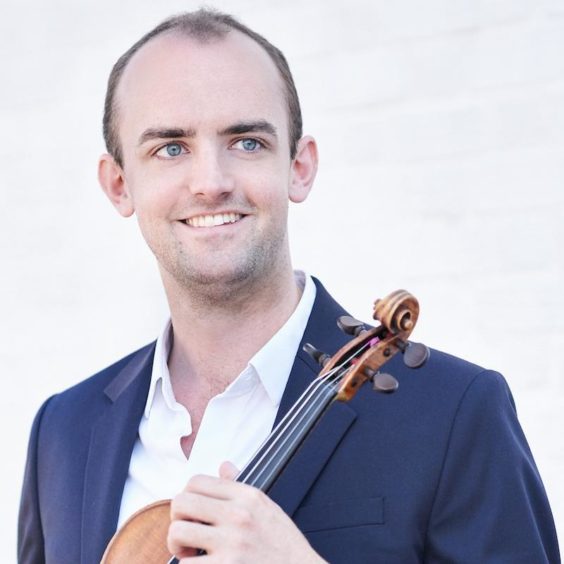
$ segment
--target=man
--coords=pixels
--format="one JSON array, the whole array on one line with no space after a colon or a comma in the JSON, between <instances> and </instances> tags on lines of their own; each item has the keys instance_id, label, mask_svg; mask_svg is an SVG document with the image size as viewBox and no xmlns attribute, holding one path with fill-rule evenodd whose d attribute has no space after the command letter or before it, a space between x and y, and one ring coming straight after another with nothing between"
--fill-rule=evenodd
<instances>
[{"instance_id":1,"label":"man","mask_svg":"<svg viewBox=\"0 0 564 564\"><path fill-rule=\"evenodd\" d=\"M142 234L155 255L170 306L171 320L157 341L45 403L33 424L20 513L19 556L20 562L98 562L111 536L136 510L157 499L174 497L168 540L170 551L182 559L203 548L209 561L279 562L557 562L559 558L553 522L542 484L516 417L508 388L500 376L433 350L426 366L414 372L395 358L387 366L402 384L397 394L387 398L362 389L349 405L334 405L269 492L269 496L233 480L237 468L241 468L319 369L300 347L307 340L333 354L347 339L334 324L343 311L309 276L292 272L287 233L288 201L303 202L312 186L317 166L317 149L312 137L302 137L299 105L291 75L282 54L263 39L228 16L202 11L169 19L139 41L116 63L109 81L104 122L108 153L100 158L99 177L103 189L120 214L137 217Z\"/></svg>"}]
</instances>

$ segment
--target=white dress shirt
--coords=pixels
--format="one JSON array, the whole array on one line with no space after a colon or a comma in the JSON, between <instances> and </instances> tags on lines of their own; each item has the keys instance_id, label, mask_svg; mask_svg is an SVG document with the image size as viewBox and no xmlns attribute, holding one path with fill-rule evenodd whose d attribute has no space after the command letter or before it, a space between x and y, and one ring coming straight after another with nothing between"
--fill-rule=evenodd
<instances>
[{"instance_id":1,"label":"white dress shirt","mask_svg":"<svg viewBox=\"0 0 564 564\"><path fill-rule=\"evenodd\" d=\"M167 323L157 341L147 402L131 457L128 476L122 498L118 526L122 525L135 511L157 500L172 498L184 488L190 477L197 474L217 475L221 462L228 460L241 470L270 433L289 375L315 299L315 285L309 276L297 270L295 274L296 282L303 290L299 304L291 316L275 335L255 354L246 367L224 391L211 399L206 408L188 460L181 449L181 438L192 433L190 412L176 401L171 384L167 361L170 352L171 322Z\"/></svg>"}]
</instances>

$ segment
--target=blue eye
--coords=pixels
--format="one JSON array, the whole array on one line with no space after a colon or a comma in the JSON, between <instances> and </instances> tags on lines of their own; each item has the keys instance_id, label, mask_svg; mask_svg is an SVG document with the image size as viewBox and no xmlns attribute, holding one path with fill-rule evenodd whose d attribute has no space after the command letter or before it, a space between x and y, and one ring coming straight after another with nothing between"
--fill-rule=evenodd
<instances>
[{"instance_id":1,"label":"blue eye","mask_svg":"<svg viewBox=\"0 0 564 564\"><path fill-rule=\"evenodd\" d=\"M243 148L247 151L253 151L257 149L258 147L258 142L254 139L245 139L241 141Z\"/></svg>"},{"instance_id":2,"label":"blue eye","mask_svg":"<svg viewBox=\"0 0 564 564\"><path fill-rule=\"evenodd\" d=\"M181 144L177 142L172 142L167 144L157 151L156 154L157 156L165 158L173 158L178 156L182 154L184 150Z\"/></svg>"},{"instance_id":3,"label":"blue eye","mask_svg":"<svg viewBox=\"0 0 564 564\"><path fill-rule=\"evenodd\" d=\"M177 156L181 153L182 149L180 145L176 143L174 143L166 146L166 151L169 156Z\"/></svg>"},{"instance_id":4,"label":"blue eye","mask_svg":"<svg viewBox=\"0 0 564 564\"><path fill-rule=\"evenodd\" d=\"M234 148L241 149L245 152L258 152L265 145L258 140L253 138L245 138L237 141L234 145Z\"/></svg>"}]
</instances>

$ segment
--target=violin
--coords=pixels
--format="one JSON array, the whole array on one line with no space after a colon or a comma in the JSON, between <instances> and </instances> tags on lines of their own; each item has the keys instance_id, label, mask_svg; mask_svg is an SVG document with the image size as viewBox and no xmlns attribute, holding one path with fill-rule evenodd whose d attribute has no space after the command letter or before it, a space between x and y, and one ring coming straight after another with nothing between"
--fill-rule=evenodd
<instances>
[{"instance_id":1,"label":"violin","mask_svg":"<svg viewBox=\"0 0 564 564\"><path fill-rule=\"evenodd\" d=\"M339 328L353 338L332 357L306 342L304 349L322 368L320 372L273 430L250 461L236 477L236 481L256 487L268 494L271 487L320 419L334 401L350 401L365 383L371 382L375 391L387 394L395 392L400 384L391 374L380 372L380 368L397 353L401 353L405 364L414 369L423 365L429 357L429 349L423 344L410 342L408 339L416 324L419 313L418 300L405 290L398 290L375 302L373 317L380 324L370 329L361 322L349 316L340 317L337 321ZM122 564L141 561L146 564L178 564L178 559L168 551L166 542L170 520L170 500L162 500L146 506L131 516L117 532L108 545L100 564Z\"/></svg>"}]
</instances>

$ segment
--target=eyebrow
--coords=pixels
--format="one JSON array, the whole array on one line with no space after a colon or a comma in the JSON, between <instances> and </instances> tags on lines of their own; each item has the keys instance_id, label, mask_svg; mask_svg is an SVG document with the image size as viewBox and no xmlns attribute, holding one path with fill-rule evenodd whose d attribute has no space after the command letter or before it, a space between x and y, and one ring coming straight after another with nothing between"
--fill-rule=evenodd
<instances>
[{"instance_id":1,"label":"eyebrow","mask_svg":"<svg viewBox=\"0 0 564 564\"><path fill-rule=\"evenodd\" d=\"M143 132L139 138L138 146L148 141L156 139L168 139L186 137L195 137L195 130L191 129L173 128L148 128Z\"/></svg>"},{"instance_id":2,"label":"eyebrow","mask_svg":"<svg viewBox=\"0 0 564 564\"><path fill-rule=\"evenodd\" d=\"M275 126L265 120L258 120L254 121L242 121L229 126L218 132L221 136L242 134L256 132L264 132L276 137L277 133ZM196 136L196 132L194 129L172 128L160 128L148 128L140 135L138 143L139 146L150 140L159 139L191 138Z\"/></svg>"},{"instance_id":3,"label":"eyebrow","mask_svg":"<svg viewBox=\"0 0 564 564\"><path fill-rule=\"evenodd\" d=\"M219 132L220 135L232 135L249 133L254 132L262 132L267 133L275 137L278 135L275 126L265 120L257 120L255 121L245 121L236 123L224 129Z\"/></svg>"}]
</instances>

